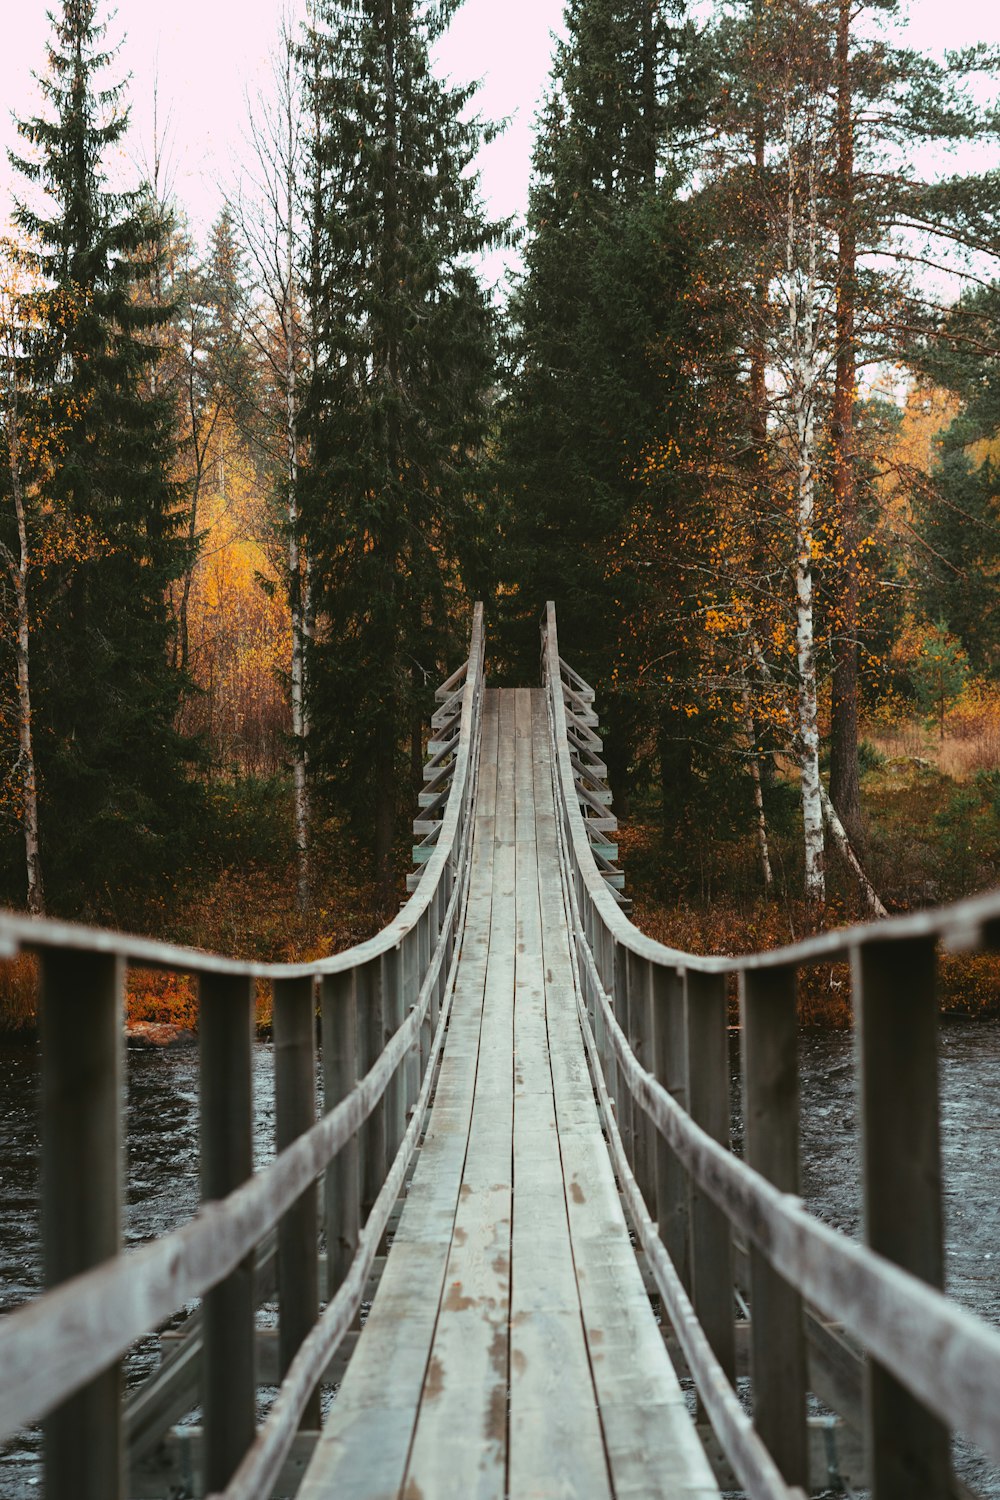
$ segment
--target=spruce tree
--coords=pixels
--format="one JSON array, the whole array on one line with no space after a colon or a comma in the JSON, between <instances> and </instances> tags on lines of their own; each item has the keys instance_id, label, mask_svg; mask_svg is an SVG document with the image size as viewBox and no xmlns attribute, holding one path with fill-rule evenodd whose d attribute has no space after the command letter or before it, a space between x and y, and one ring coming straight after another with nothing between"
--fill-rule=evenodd
<instances>
[{"instance_id":1,"label":"spruce tree","mask_svg":"<svg viewBox=\"0 0 1000 1500\"><path fill-rule=\"evenodd\" d=\"M460 588L458 566L476 531L476 511L471 499L476 463L485 435L495 366L495 316L469 261L498 238L483 216L471 164L487 130L465 114L475 90L447 86L432 74L429 52L457 9L458 0L325 0L317 5L304 64L313 116L311 242L309 293L313 365L302 423L309 457L301 475L305 539L311 564L317 625L309 672L312 770L356 829L372 835L383 892L391 889L397 807L413 797L408 767L419 757L419 734L447 653Z\"/></svg>"},{"instance_id":2,"label":"spruce tree","mask_svg":"<svg viewBox=\"0 0 1000 1500\"><path fill-rule=\"evenodd\" d=\"M19 124L20 135L35 151L13 161L42 192L18 207L17 221L34 246L35 271L46 289L37 299L37 331L30 348L31 381L48 402L61 433L58 459L48 482L48 497L69 519L75 554L55 559L48 575L37 661L42 839L50 890L62 904L91 914L107 910L113 891L162 872L173 860L188 793L184 767L185 747L174 728L183 680L169 663L173 629L166 592L184 569L183 503L169 476L174 449L170 400L151 391L147 376L159 353L158 333L170 311L147 301L140 290L152 281L161 235L148 192L117 193L108 184L104 164L127 128L122 85L101 84L116 55L106 48L96 0L64 0L54 17L46 73L40 80L47 112Z\"/></svg>"},{"instance_id":3,"label":"spruce tree","mask_svg":"<svg viewBox=\"0 0 1000 1500\"><path fill-rule=\"evenodd\" d=\"M546 598L557 600L561 635L574 662L594 684L613 729L608 745L618 806L623 804L630 743L637 731L638 621L655 610L650 562L654 513L679 503L664 473L652 513L641 473L648 444L681 442L687 386L682 367L690 330L685 296L691 286L679 163L686 129L698 115L697 69L691 32L674 21L673 8L646 0L570 0L536 144L523 280L514 301L516 372L503 426L508 505L502 528L509 547L498 582L508 615L509 651L522 676L531 659L535 622ZM670 586L658 575L654 589Z\"/></svg>"}]
</instances>

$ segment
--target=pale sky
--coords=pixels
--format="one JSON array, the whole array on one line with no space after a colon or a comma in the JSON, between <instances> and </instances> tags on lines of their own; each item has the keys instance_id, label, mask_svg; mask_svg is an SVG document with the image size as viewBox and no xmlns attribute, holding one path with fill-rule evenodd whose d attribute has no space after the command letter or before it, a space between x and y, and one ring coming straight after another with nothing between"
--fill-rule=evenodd
<instances>
[{"instance_id":1,"label":"pale sky","mask_svg":"<svg viewBox=\"0 0 1000 1500\"><path fill-rule=\"evenodd\" d=\"M119 0L109 37L123 40L121 70L131 72L132 130L127 153L137 161L150 159L153 136L152 84L158 79L161 133L165 124L173 189L199 231L217 215L224 194L236 187L247 119L246 98L266 82L284 0ZM480 113L487 118L513 117L505 135L484 151L481 164L484 194L492 215L522 214L526 205L533 122L549 74L552 32L560 27L563 0L467 0L440 50L441 66L458 82L481 78ZM31 71L44 69L49 24L45 13L57 0L3 0L5 13L0 38L0 224L8 218L12 180L4 149L16 141L10 116L34 113L37 102ZM984 41L1000 44L1000 7L992 0L911 0L907 42L929 52ZM297 12L303 0L289 0Z\"/></svg>"}]
</instances>

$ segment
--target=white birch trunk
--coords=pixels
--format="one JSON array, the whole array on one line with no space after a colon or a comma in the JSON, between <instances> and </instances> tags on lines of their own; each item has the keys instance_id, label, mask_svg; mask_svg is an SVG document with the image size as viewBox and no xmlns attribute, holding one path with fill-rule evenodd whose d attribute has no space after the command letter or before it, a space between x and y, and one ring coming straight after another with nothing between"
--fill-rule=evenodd
<instances>
[{"instance_id":1,"label":"white birch trunk","mask_svg":"<svg viewBox=\"0 0 1000 1500\"><path fill-rule=\"evenodd\" d=\"M756 817L756 822L758 849L765 891L770 894L773 888L773 873L770 860L767 824L764 806L759 762L756 753L756 739L754 717L752 710L749 688L744 683L742 696L746 726L750 744L750 768Z\"/></svg>"},{"instance_id":2,"label":"white birch trunk","mask_svg":"<svg viewBox=\"0 0 1000 1500\"><path fill-rule=\"evenodd\" d=\"M819 761L818 699L814 633L812 556L815 513L815 409L820 377L819 365L817 292L818 276L818 232L815 180L816 119L813 107L809 129L807 176L808 219L805 268L799 266L795 152L789 110L785 111L789 180L787 210L786 265L789 280L790 412L795 454L796 534L794 576L796 596L796 650L798 681L798 742L804 837L805 895L816 906L825 902L824 830Z\"/></svg>"},{"instance_id":3,"label":"white birch trunk","mask_svg":"<svg viewBox=\"0 0 1000 1500\"><path fill-rule=\"evenodd\" d=\"M22 797L22 820L25 850L27 908L31 914L40 915L44 910L44 895L40 849L37 776L33 742L33 720L30 681L30 625L28 581L30 565L30 553L25 502L20 463L20 422L16 374L12 368L8 371L6 420L8 456L18 535L18 553L16 557L5 545L2 550L15 598L16 624L16 677L17 681L19 765Z\"/></svg>"}]
</instances>

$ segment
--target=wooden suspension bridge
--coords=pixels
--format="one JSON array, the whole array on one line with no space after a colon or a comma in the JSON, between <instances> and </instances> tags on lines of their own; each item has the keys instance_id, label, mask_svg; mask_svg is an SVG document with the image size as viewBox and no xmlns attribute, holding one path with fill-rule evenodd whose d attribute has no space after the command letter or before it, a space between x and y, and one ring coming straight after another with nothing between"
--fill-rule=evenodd
<instances>
[{"instance_id":1,"label":"wooden suspension bridge","mask_svg":"<svg viewBox=\"0 0 1000 1500\"><path fill-rule=\"evenodd\" d=\"M58 923L0 916L0 956L37 952L41 976L44 1294L0 1322L0 1438L42 1421L47 1500L111 1500L208 1495L244 1500L297 1494L305 1500L708 1498L728 1489L762 1500L869 1486L878 1500L954 1500L969 1493L950 1471L950 1434L958 1431L1000 1462L1000 1333L945 1298L936 1061L935 951L1000 946L1000 896L837 933L745 959L688 956L647 939L627 919L592 690L560 657L552 605L542 624L542 688L500 692L485 687L482 607L476 607L468 662L438 691L410 900L378 937L320 963L262 966ZM180 1229L123 1254L123 982L126 965L198 976L202 1209ZM844 958L851 962L862 1120L864 1244L811 1218L798 1196L797 971ZM251 1035L256 987L273 985L277 1158L252 1173ZM196 1303L146 1384L124 1394L121 1363L134 1343ZM744 1157L730 1149L729 987L739 987ZM324 1113L315 1108L317 1007L320 1014ZM277 1300L278 1330L259 1326L258 1307ZM279 1390L258 1421L258 1382Z\"/></svg>"}]
</instances>

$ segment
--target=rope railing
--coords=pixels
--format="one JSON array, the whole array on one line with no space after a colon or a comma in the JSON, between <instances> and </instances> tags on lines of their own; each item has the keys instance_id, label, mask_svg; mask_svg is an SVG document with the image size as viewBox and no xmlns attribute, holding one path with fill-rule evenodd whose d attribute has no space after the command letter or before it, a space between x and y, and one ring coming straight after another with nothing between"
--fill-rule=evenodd
<instances>
[{"instance_id":1,"label":"rope railing","mask_svg":"<svg viewBox=\"0 0 1000 1500\"><path fill-rule=\"evenodd\" d=\"M819 1394L806 1334L819 1318L845 1331L868 1353L862 1413L875 1500L950 1500L965 1492L950 1472L950 1434L957 1430L1000 1461L1000 1332L945 1298L936 1041L936 948L1000 947L1000 894L815 937L773 952L734 957L691 955L648 939L624 916L592 852L573 766L571 711L595 694L560 658L554 605L549 604L542 625L543 676L547 693L565 904L576 956L581 1024L615 1162L633 1223L715 1433L751 1500L774 1500L810 1487L807 1391ZM806 1212L800 1197L796 982L801 967L849 959L860 1070L864 1244L831 1229ZM753 1427L741 1420L735 1389L735 1249L748 1248ZM730 1145L729 980L739 985L746 1160L733 1156Z\"/></svg>"},{"instance_id":2,"label":"rope railing","mask_svg":"<svg viewBox=\"0 0 1000 1500\"><path fill-rule=\"evenodd\" d=\"M0 1441L35 1420L44 1420L45 1492L49 1500L121 1500L127 1490L120 1361L130 1346L197 1297L201 1299L204 1492L263 1494L280 1468L302 1418L318 1423L318 1383L358 1312L374 1259L416 1148L448 1017L471 865L472 828L482 717L484 647L482 605L475 606L468 662L442 688L450 742L449 789L419 885L399 914L379 935L339 955L305 964L256 964L70 924L0 914L0 957L30 951L39 955L42 1058L42 1226L46 1293L0 1320ZM124 974L128 966L197 975L199 983L202 1206L194 1219L150 1244L122 1253L123 1143L122 1109ZM279 1346L284 1385L270 1419L256 1434L254 1252L278 1230ZM251 1038L257 987L262 980L272 984L275 1044L277 1156L265 1170L252 1174ZM322 1177L326 1234L326 1309L320 1313L317 1183ZM325 1115L315 1120L316 1002L320 1001ZM152 1417L143 1412L143 1446L149 1449ZM166 1423L178 1402L170 1390Z\"/></svg>"}]
</instances>

